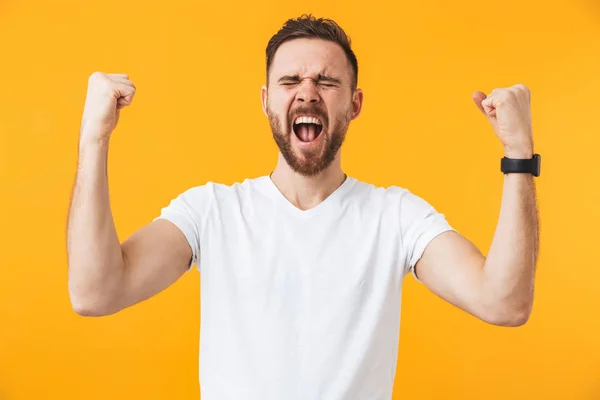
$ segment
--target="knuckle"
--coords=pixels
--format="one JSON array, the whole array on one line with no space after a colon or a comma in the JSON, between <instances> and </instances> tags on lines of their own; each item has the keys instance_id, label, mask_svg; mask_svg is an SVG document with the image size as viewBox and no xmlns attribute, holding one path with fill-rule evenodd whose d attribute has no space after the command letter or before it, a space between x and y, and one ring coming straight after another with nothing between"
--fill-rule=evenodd
<instances>
[{"instance_id":1,"label":"knuckle","mask_svg":"<svg viewBox=\"0 0 600 400\"><path fill-rule=\"evenodd\" d=\"M527 92L529 91L528 87L526 85L522 84L519 84L515 85L515 87L516 88L522 91Z\"/></svg>"},{"instance_id":2,"label":"knuckle","mask_svg":"<svg viewBox=\"0 0 600 400\"><path fill-rule=\"evenodd\" d=\"M102 79L104 76L105 75L101 72L95 71L97 72L94 72L90 75L89 80L94 81Z\"/></svg>"},{"instance_id":3,"label":"knuckle","mask_svg":"<svg viewBox=\"0 0 600 400\"><path fill-rule=\"evenodd\" d=\"M530 90L526 85L522 84L518 84L514 86L513 87L511 91L515 96L516 97L529 97L531 93L530 94Z\"/></svg>"}]
</instances>

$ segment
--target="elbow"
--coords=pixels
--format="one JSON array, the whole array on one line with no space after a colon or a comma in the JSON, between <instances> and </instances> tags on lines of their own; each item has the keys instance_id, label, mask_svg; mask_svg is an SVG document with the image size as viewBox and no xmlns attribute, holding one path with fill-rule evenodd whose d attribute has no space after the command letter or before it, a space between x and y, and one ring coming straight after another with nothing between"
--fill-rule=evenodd
<instances>
[{"instance_id":1,"label":"elbow","mask_svg":"<svg viewBox=\"0 0 600 400\"><path fill-rule=\"evenodd\" d=\"M120 297L121 292L119 284L114 279L110 280L102 279L95 276L87 276L70 272L68 282L68 293L72 309L78 315L86 317L97 317L110 315L119 311L122 300Z\"/></svg>"},{"instance_id":2,"label":"elbow","mask_svg":"<svg viewBox=\"0 0 600 400\"><path fill-rule=\"evenodd\" d=\"M496 320L495 321L494 325L505 327L521 327L527 323L530 317L530 312L520 311L518 312L513 312L512 314Z\"/></svg>"},{"instance_id":3,"label":"elbow","mask_svg":"<svg viewBox=\"0 0 600 400\"><path fill-rule=\"evenodd\" d=\"M108 313L103 310L99 307L88 304L81 302L72 302L72 307L75 313L81 316L86 317L98 317L108 315Z\"/></svg>"},{"instance_id":4,"label":"elbow","mask_svg":"<svg viewBox=\"0 0 600 400\"><path fill-rule=\"evenodd\" d=\"M98 317L110 315L116 312L109 302L102 298L103 297L87 295L71 291L69 292L71 306L74 312L79 315L85 317Z\"/></svg>"},{"instance_id":5,"label":"elbow","mask_svg":"<svg viewBox=\"0 0 600 400\"><path fill-rule=\"evenodd\" d=\"M500 307L493 312L486 313L483 319L486 322L496 326L509 327L519 327L524 325L529 321L532 310L532 303L528 303L518 307Z\"/></svg>"}]
</instances>

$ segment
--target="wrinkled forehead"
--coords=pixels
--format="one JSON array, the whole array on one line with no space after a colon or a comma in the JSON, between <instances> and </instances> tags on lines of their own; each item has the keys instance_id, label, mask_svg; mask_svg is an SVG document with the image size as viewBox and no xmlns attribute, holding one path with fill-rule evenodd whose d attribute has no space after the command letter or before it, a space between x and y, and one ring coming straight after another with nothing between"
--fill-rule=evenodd
<instances>
[{"instance_id":1,"label":"wrinkled forehead","mask_svg":"<svg viewBox=\"0 0 600 400\"><path fill-rule=\"evenodd\" d=\"M270 70L270 81L275 82L280 76L295 76L306 77L317 76L320 74L339 78L344 83L349 83L351 78L351 66L342 48L336 43L320 39L306 38L294 39L284 43L277 49L272 62Z\"/></svg>"}]
</instances>

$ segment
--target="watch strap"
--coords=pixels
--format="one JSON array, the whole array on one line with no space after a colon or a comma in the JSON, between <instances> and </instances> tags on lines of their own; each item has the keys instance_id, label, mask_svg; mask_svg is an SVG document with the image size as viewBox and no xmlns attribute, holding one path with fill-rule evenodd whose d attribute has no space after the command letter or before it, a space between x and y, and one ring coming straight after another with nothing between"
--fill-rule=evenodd
<instances>
[{"instance_id":1,"label":"watch strap","mask_svg":"<svg viewBox=\"0 0 600 400\"><path fill-rule=\"evenodd\" d=\"M537 177L540 175L541 163L541 157L539 154L535 154L531 159L513 159L505 157L501 159L501 171L506 174L511 173L530 173Z\"/></svg>"}]
</instances>

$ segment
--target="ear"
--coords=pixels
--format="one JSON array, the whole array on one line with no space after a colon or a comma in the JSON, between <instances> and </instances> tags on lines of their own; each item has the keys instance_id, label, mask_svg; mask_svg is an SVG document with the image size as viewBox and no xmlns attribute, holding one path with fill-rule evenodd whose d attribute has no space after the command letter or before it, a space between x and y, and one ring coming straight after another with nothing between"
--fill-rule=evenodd
<instances>
[{"instance_id":1,"label":"ear","mask_svg":"<svg viewBox=\"0 0 600 400\"><path fill-rule=\"evenodd\" d=\"M267 108L268 100L268 90L266 85L263 85L261 89L261 100L263 112L268 118Z\"/></svg>"},{"instance_id":2,"label":"ear","mask_svg":"<svg viewBox=\"0 0 600 400\"><path fill-rule=\"evenodd\" d=\"M355 89L353 94L352 103L353 110L352 119L353 119L357 118L360 114L362 109L363 101L363 92L361 89L357 88L358 89Z\"/></svg>"}]
</instances>

